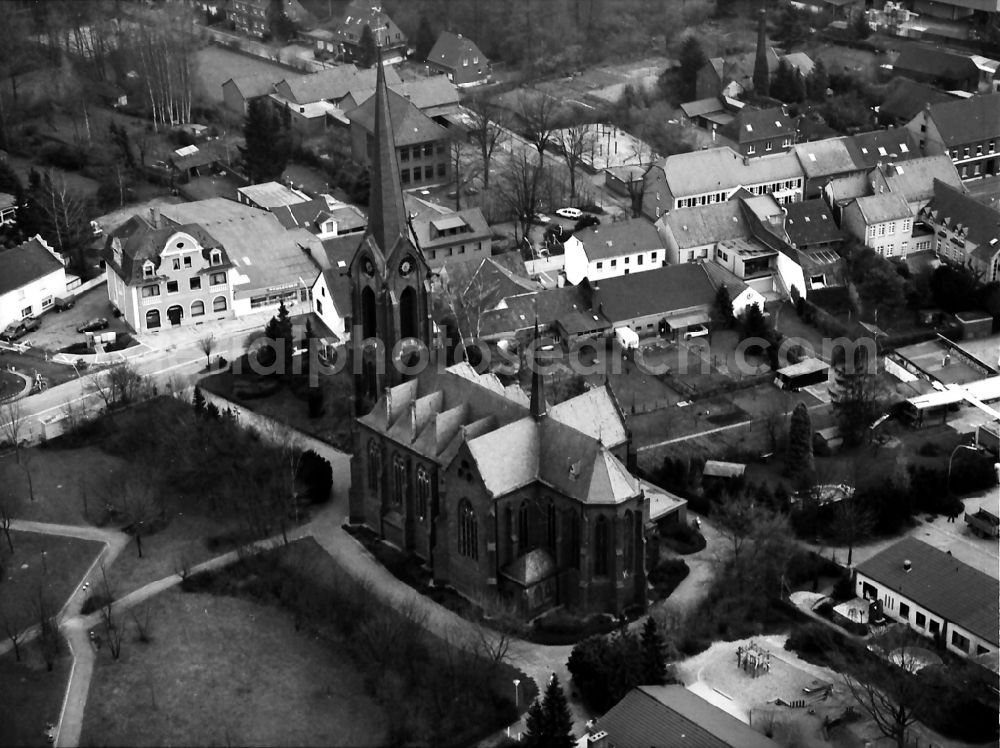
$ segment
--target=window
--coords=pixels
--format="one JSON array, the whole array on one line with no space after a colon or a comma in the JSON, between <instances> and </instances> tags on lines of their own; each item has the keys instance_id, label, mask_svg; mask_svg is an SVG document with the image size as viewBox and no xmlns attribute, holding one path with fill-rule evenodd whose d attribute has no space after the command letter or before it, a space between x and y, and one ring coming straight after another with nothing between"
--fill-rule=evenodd
<instances>
[{"instance_id":1,"label":"window","mask_svg":"<svg viewBox=\"0 0 1000 748\"><path fill-rule=\"evenodd\" d=\"M926 618L924 614L918 611L915 616L915 625L919 628L925 628L926 624Z\"/></svg>"},{"instance_id":2,"label":"window","mask_svg":"<svg viewBox=\"0 0 1000 748\"><path fill-rule=\"evenodd\" d=\"M907 252L908 248L908 241L902 241L900 246L900 250L901 254L905 256Z\"/></svg>"},{"instance_id":3,"label":"window","mask_svg":"<svg viewBox=\"0 0 1000 748\"><path fill-rule=\"evenodd\" d=\"M400 162L408 162L410 157L410 152L408 147L402 147L399 149L400 157Z\"/></svg>"},{"instance_id":4,"label":"window","mask_svg":"<svg viewBox=\"0 0 1000 748\"><path fill-rule=\"evenodd\" d=\"M886 224L878 224L876 228L876 235L880 237L884 236L886 232Z\"/></svg>"},{"instance_id":5,"label":"window","mask_svg":"<svg viewBox=\"0 0 1000 748\"><path fill-rule=\"evenodd\" d=\"M31 315L33 310L32 306L29 305L21 310L21 314L22 318L26 317Z\"/></svg>"},{"instance_id":6,"label":"window","mask_svg":"<svg viewBox=\"0 0 1000 748\"><path fill-rule=\"evenodd\" d=\"M525 501L520 504L518 515L518 530L519 550L522 555L530 549L530 539L529 508L528 503Z\"/></svg>"},{"instance_id":7,"label":"window","mask_svg":"<svg viewBox=\"0 0 1000 748\"><path fill-rule=\"evenodd\" d=\"M644 259L643 255L639 254L637 258L637 264L642 266Z\"/></svg>"},{"instance_id":8,"label":"window","mask_svg":"<svg viewBox=\"0 0 1000 748\"><path fill-rule=\"evenodd\" d=\"M623 534L624 545L623 552L623 567L626 572L631 573L635 562L635 532L633 524L634 514L630 511L626 511L623 520L624 521Z\"/></svg>"},{"instance_id":9,"label":"window","mask_svg":"<svg viewBox=\"0 0 1000 748\"><path fill-rule=\"evenodd\" d=\"M792 139L789 137L787 137L783 139L783 145L782 143L783 148L787 148L791 147L792 143Z\"/></svg>"},{"instance_id":10,"label":"window","mask_svg":"<svg viewBox=\"0 0 1000 748\"><path fill-rule=\"evenodd\" d=\"M191 306L191 316L194 317L203 316L205 313L205 307L204 302L200 301L194 301Z\"/></svg>"},{"instance_id":11,"label":"window","mask_svg":"<svg viewBox=\"0 0 1000 748\"><path fill-rule=\"evenodd\" d=\"M624 264L629 264L630 260L630 258L629 257L625 257L624 260Z\"/></svg>"},{"instance_id":12,"label":"window","mask_svg":"<svg viewBox=\"0 0 1000 748\"><path fill-rule=\"evenodd\" d=\"M188 268L192 267L192 260L191 256L184 256L183 259L183 267Z\"/></svg>"},{"instance_id":13,"label":"window","mask_svg":"<svg viewBox=\"0 0 1000 748\"><path fill-rule=\"evenodd\" d=\"M593 567L595 576L608 576L608 568L609 531L607 518L602 515L597 518L594 528L594 563Z\"/></svg>"},{"instance_id":14,"label":"window","mask_svg":"<svg viewBox=\"0 0 1000 748\"><path fill-rule=\"evenodd\" d=\"M226 273L212 273L210 276L210 285L214 286L219 285L226 285Z\"/></svg>"},{"instance_id":15,"label":"window","mask_svg":"<svg viewBox=\"0 0 1000 748\"><path fill-rule=\"evenodd\" d=\"M316 312L320 315L324 314L323 313L322 301L320 299L316 299Z\"/></svg>"},{"instance_id":16,"label":"window","mask_svg":"<svg viewBox=\"0 0 1000 748\"><path fill-rule=\"evenodd\" d=\"M651 261L654 262L657 260L658 253L656 252L652 252L650 256Z\"/></svg>"},{"instance_id":17,"label":"window","mask_svg":"<svg viewBox=\"0 0 1000 748\"><path fill-rule=\"evenodd\" d=\"M765 145L765 150L767 151L771 151L772 149L772 141L768 140Z\"/></svg>"},{"instance_id":18,"label":"window","mask_svg":"<svg viewBox=\"0 0 1000 748\"><path fill-rule=\"evenodd\" d=\"M939 621L931 619L929 625L929 631L933 634L939 633L940 625Z\"/></svg>"},{"instance_id":19,"label":"window","mask_svg":"<svg viewBox=\"0 0 1000 748\"><path fill-rule=\"evenodd\" d=\"M963 158L969 158L970 154L970 148L966 146L963 150Z\"/></svg>"},{"instance_id":20,"label":"window","mask_svg":"<svg viewBox=\"0 0 1000 748\"><path fill-rule=\"evenodd\" d=\"M910 611L908 604L901 602L899 606L899 617L908 620Z\"/></svg>"},{"instance_id":21,"label":"window","mask_svg":"<svg viewBox=\"0 0 1000 748\"><path fill-rule=\"evenodd\" d=\"M751 144L749 144L747 150L747 154L751 155L755 154L756 150L756 149L755 145Z\"/></svg>"},{"instance_id":22,"label":"window","mask_svg":"<svg viewBox=\"0 0 1000 748\"><path fill-rule=\"evenodd\" d=\"M988 145L988 153L991 154L995 153L995 145L996 141L990 141Z\"/></svg>"},{"instance_id":23,"label":"window","mask_svg":"<svg viewBox=\"0 0 1000 748\"><path fill-rule=\"evenodd\" d=\"M978 156L982 156L983 154L983 146L984 145L980 144L976 146L976 155Z\"/></svg>"},{"instance_id":24,"label":"window","mask_svg":"<svg viewBox=\"0 0 1000 748\"><path fill-rule=\"evenodd\" d=\"M421 466L417 468L416 489L416 512L419 520L424 520L427 516L431 491L430 480L430 475L425 467Z\"/></svg>"},{"instance_id":25,"label":"window","mask_svg":"<svg viewBox=\"0 0 1000 748\"><path fill-rule=\"evenodd\" d=\"M438 163L436 168L437 176L442 177L446 175L446 164L442 163Z\"/></svg>"},{"instance_id":26,"label":"window","mask_svg":"<svg viewBox=\"0 0 1000 748\"><path fill-rule=\"evenodd\" d=\"M401 180L402 184L410 184L410 169L401 169Z\"/></svg>"},{"instance_id":27,"label":"window","mask_svg":"<svg viewBox=\"0 0 1000 748\"><path fill-rule=\"evenodd\" d=\"M201 290L201 280L200 276L196 276L189 279L189 286L190 290Z\"/></svg>"},{"instance_id":28,"label":"window","mask_svg":"<svg viewBox=\"0 0 1000 748\"><path fill-rule=\"evenodd\" d=\"M550 501L546 508L546 534L547 548L553 552L556 550L556 539L557 531L556 510L554 504Z\"/></svg>"},{"instance_id":29,"label":"window","mask_svg":"<svg viewBox=\"0 0 1000 748\"><path fill-rule=\"evenodd\" d=\"M174 258L172 262L172 266L174 270L180 270L181 266L181 263L180 258Z\"/></svg>"},{"instance_id":30,"label":"window","mask_svg":"<svg viewBox=\"0 0 1000 748\"><path fill-rule=\"evenodd\" d=\"M54 302L53 296L47 296L42 299L41 305L44 310L52 306Z\"/></svg>"},{"instance_id":31,"label":"window","mask_svg":"<svg viewBox=\"0 0 1000 748\"><path fill-rule=\"evenodd\" d=\"M463 67L468 67L469 63L469 58L465 57L463 57L462 64L463 62Z\"/></svg>"},{"instance_id":32,"label":"window","mask_svg":"<svg viewBox=\"0 0 1000 748\"><path fill-rule=\"evenodd\" d=\"M598 269L602 269L603 265L603 261L599 261L597 262L596 263L596 268Z\"/></svg>"},{"instance_id":33,"label":"window","mask_svg":"<svg viewBox=\"0 0 1000 748\"><path fill-rule=\"evenodd\" d=\"M610 263L611 267L616 267L617 265L617 261L616 259L612 259Z\"/></svg>"},{"instance_id":34,"label":"window","mask_svg":"<svg viewBox=\"0 0 1000 748\"><path fill-rule=\"evenodd\" d=\"M570 523L570 548L571 564L574 569L580 569L581 541L581 537L580 518L576 512L572 512Z\"/></svg>"},{"instance_id":35,"label":"window","mask_svg":"<svg viewBox=\"0 0 1000 748\"><path fill-rule=\"evenodd\" d=\"M368 445L368 487L370 491L377 491L381 472L381 450L375 439L370 439Z\"/></svg>"},{"instance_id":36,"label":"window","mask_svg":"<svg viewBox=\"0 0 1000 748\"><path fill-rule=\"evenodd\" d=\"M887 233L891 235L895 233L895 222L892 222L888 224L887 229Z\"/></svg>"},{"instance_id":37,"label":"window","mask_svg":"<svg viewBox=\"0 0 1000 748\"><path fill-rule=\"evenodd\" d=\"M212 250L210 257L210 265L218 265L222 264L222 253L217 250Z\"/></svg>"},{"instance_id":38,"label":"window","mask_svg":"<svg viewBox=\"0 0 1000 748\"><path fill-rule=\"evenodd\" d=\"M143 265L143 273L144 277L149 278L153 277L155 273L155 266L150 262L148 262Z\"/></svg>"},{"instance_id":39,"label":"window","mask_svg":"<svg viewBox=\"0 0 1000 748\"><path fill-rule=\"evenodd\" d=\"M213 304L213 312L222 312L227 310L227 299L223 296L219 296L214 299Z\"/></svg>"},{"instance_id":40,"label":"window","mask_svg":"<svg viewBox=\"0 0 1000 748\"><path fill-rule=\"evenodd\" d=\"M952 631L951 642L953 646L964 652L968 653L970 645L969 639L956 631Z\"/></svg>"},{"instance_id":41,"label":"window","mask_svg":"<svg viewBox=\"0 0 1000 748\"><path fill-rule=\"evenodd\" d=\"M472 506L468 499L462 499L459 504L458 519L459 517L458 550L461 555L474 560L478 560L478 523Z\"/></svg>"},{"instance_id":42,"label":"window","mask_svg":"<svg viewBox=\"0 0 1000 748\"><path fill-rule=\"evenodd\" d=\"M160 290L158 285L148 285L141 288L141 297L146 298L155 297L160 295Z\"/></svg>"},{"instance_id":43,"label":"window","mask_svg":"<svg viewBox=\"0 0 1000 748\"><path fill-rule=\"evenodd\" d=\"M159 311L155 309L152 309L147 311L145 316L147 329L152 329L159 328L161 323L160 320L160 315Z\"/></svg>"},{"instance_id":44,"label":"window","mask_svg":"<svg viewBox=\"0 0 1000 748\"><path fill-rule=\"evenodd\" d=\"M394 506L398 509L402 509L406 491L407 473L405 459L400 455L396 455L393 459L393 478L394 476L392 499Z\"/></svg>"},{"instance_id":45,"label":"window","mask_svg":"<svg viewBox=\"0 0 1000 748\"><path fill-rule=\"evenodd\" d=\"M911 219L904 219L902 225L902 231L905 233L911 231L912 226Z\"/></svg>"},{"instance_id":46,"label":"window","mask_svg":"<svg viewBox=\"0 0 1000 748\"><path fill-rule=\"evenodd\" d=\"M166 286L166 290L168 294L173 294L178 292L178 281L167 281Z\"/></svg>"},{"instance_id":47,"label":"window","mask_svg":"<svg viewBox=\"0 0 1000 748\"><path fill-rule=\"evenodd\" d=\"M433 156L433 149L434 147L432 143L428 143L423 146L423 155L425 158Z\"/></svg>"},{"instance_id":48,"label":"window","mask_svg":"<svg viewBox=\"0 0 1000 748\"><path fill-rule=\"evenodd\" d=\"M414 183L421 181L423 175L421 167L418 166L413 168L412 173Z\"/></svg>"}]
</instances>

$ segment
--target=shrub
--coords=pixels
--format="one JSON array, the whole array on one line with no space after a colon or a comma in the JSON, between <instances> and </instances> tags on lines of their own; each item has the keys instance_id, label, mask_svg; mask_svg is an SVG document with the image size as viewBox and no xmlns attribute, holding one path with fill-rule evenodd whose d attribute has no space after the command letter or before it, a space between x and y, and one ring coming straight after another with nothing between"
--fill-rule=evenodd
<instances>
[{"instance_id":1,"label":"shrub","mask_svg":"<svg viewBox=\"0 0 1000 748\"><path fill-rule=\"evenodd\" d=\"M785 643L785 649L796 653L808 662L823 666L829 666L833 664L830 656L837 652L863 651L863 647L855 643L842 634L819 622L812 622L801 625L792 631Z\"/></svg>"},{"instance_id":2,"label":"shrub","mask_svg":"<svg viewBox=\"0 0 1000 748\"><path fill-rule=\"evenodd\" d=\"M557 609L546 614L535 620L531 630L527 632L527 639L538 644L553 645L575 644L588 637L606 634L614 630L617 624L614 618L605 614L594 614L587 616L579 616L563 609Z\"/></svg>"},{"instance_id":3,"label":"shrub","mask_svg":"<svg viewBox=\"0 0 1000 748\"><path fill-rule=\"evenodd\" d=\"M38 154L40 159L44 164L69 171L79 171L88 164L87 151L67 144L59 142L48 142L42 146Z\"/></svg>"},{"instance_id":4,"label":"shrub","mask_svg":"<svg viewBox=\"0 0 1000 748\"><path fill-rule=\"evenodd\" d=\"M95 592L87 597L81 608L81 615L88 615L97 611L113 601L113 598L107 594L99 592Z\"/></svg>"},{"instance_id":5,"label":"shrub","mask_svg":"<svg viewBox=\"0 0 1000 748\"><path fill-rule=\"evenodd\" d=\"M707 544L705 537L696 529L688 523L684 522L662 526L659 530L659 534L662 544L681 555L688 555L703 550Z\"/></svg>"},{"instance_id":6,"label":"shrub","mask_svg":"<svg viewBox=\"0 0 1000 748\"><path fill-rule=\"evenodd\" d=\"M297 478L305 484L307 496L312 503L322 503L330 498L333 482L333 472L331 463L312 450L308 450L302 454L299 462Z\"/></svg>"},{"instance_id":7,"label":"shrub","mask_svg":"<svg viewBox=\"0 0 1000 748\"><path fill-rule=\"evenodd\" d=\"M787 580L793 586L809 582L819 577L839 577L842 573L842 568L831 560L812 551L800 551L794 555L788 565Z\"/></svg>"},{"instance_id":8,"label":"shrub","mask_svg":"<svg viewBox=\"0 0 1000 748\"><path fill-rule=\"evenodd\" d=\"M681 559L665 559L649 572L647 576L647 581L654 589L655 593L659 599L666 599L689 573L689 566Z\"/></svg>"}]
</instances>

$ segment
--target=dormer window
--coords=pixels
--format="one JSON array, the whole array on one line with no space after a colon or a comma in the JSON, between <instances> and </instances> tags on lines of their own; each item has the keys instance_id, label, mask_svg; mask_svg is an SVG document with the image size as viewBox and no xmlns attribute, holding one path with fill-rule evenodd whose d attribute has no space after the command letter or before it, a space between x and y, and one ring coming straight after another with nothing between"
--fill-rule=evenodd
<instances>
[{"instance_id":1,"label":"dormer window","mask_svg":"<svg viewBox=\"0 0 1000 748\"><path fill-rule=\"evenodd\" d=\"M222 264L222 258L221 251L217 250L212 250L210 257L210 264L214 266Z\"/></svg>"},{"instance_id":2,"label":"dormer window","mask_svg":"<svg viewBox=\"0 0 1000 748\"><path fill-rule=\"evenodd\" d=\"M154 277L155 273L155 267L152 262L146 261L143 266L143 277L148 278Z\"/></svg>"}]
</instances>

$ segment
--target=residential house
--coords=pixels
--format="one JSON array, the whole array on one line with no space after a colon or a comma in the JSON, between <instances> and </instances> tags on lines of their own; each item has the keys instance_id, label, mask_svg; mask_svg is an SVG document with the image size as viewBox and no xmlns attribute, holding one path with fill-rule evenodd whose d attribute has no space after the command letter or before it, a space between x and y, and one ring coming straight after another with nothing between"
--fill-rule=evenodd
<instances>
[{"instance_id":1,"label":"residential house","mask_svg":"<svg viewBox=\"0 0 1000 748\"><path fill-rule=\"evenodd\" d=\"M18 246L0 252L0 327L28 316L38 315L52 308L56 297L66 294L67 281L63 259L38 235Z\"/></svg>"},{"instance_id":2,"label":"residential house","mask_svg":"<svg viewBox=\"0 0 1000 748\"><path fill-rule=\"evenodd\" d=\"M449 31L442 31L425 61L430 68L446 75L449 81L461 88L465 88L484 84L489 81L491 74L491 65L489 60L472 40Z\"/></svg>"},{"instance_id":3,"label":"residential house","mask_svg":"<svg viewBox=\"0 0 1000 748\"><path fill-rule=\"evenodd\" d=\"M229 20L233 22L236 30L240 33L252 37L261 38L270 32L269 15L269 8L272 0L232 0L232 5L228 12Z\"/></svg>"},{"instance_id":4,"label":"residential house","mask_svg":"<svg viewBox=\"0 0 1000 748\"><path fill-rule=\"evenodd\" d=\"M347 126L349 122L344 113L347 109L354 108L354 101L348 98L352 90L375 89L375 70L360 69L352 64L345 64L306 75L286 78L276 83L270 97L276 107L287 113L293 130L305 138L320 136L333 126ZM387 79L390 85L399 84L400 80L394 69L387 70Z\"/></svg>"},{"instance_id":5,"label":"residential house","mask_svg":"<svg viewBox=\"0 0 1000 748\"><path fill-rule=\"evenodd\" d=\"M414 242L423 252L430 267L436 269L458 262L481 261L492 256L492 232L482 212L478 207L450 213L426 220L410 220Z\"/></svg>"},{"instance_id":6,"label":"residential house","mask_svg":"<svg viewBox=\"0 0 1000 748\"><path fill-rule=\"evenodd\" d=\"M844 242L844 235L836 223L829 207L823 199L814 199L785 205L785 218L783 227L786 238L793 247L804 250L827 249L836 252Z\"/></svg>"},{"instance_id":7,"label":"residential house","mask_svg":"<svg viewBox=\"0 0 1000 748\"><path fill-rule=\"evenodd\" d=\"M805 177L805 186L804 193L806 198L813 198L820 194L821 189L831 180L851 174L856 173L859 169L849 147L847 137L838 137L798 144L794 148Z\"/></svg>"},{"instance_id":8,"label":"residential house","mask_svg":"<svg viewBox=\"0 0 1000 748\"><path fill-rule=\"evenodd\" d=\"M314 234L302 228L286 229L273 214L223 198L212 198L206 200L162 206L160 210L163 220L176 225L196 224L220 244L233 267L230 274L233 311L237 317L254 312L277 308L282 301L291 309L309 301L309 289L318 269L313 256L320 241Z\"/></svg>"},{"instance_id":9,"label":"residential house","mask_svg":"<svg viewBox=\"0 0 1000 748\"><path fill-rule=\"evenodd\" d=\"M676 264L714 257L717 244L722 241L744 238L750 235L739 200L731 199L725 202L706 206L677 209L663 215L655 224L666 251L665 261L670 264Z\"/></svg>"},{"instance_id":10,"label":"residential house","mask_svg":"<svg viewBox=\"0 0 1000 748\"><path fill-rule=\"evenodd\" d=\"M649 167L649 163L620 166L605 169L605 185L608 190L622 197L630 198L634 195L638 196L643 188L643 176Z\"/></svg>"},{"instance_id":11,"label":"residential house","mask_svg":"<svg viewBox=\"0 0 1000 748\"><path fill-rule=\"evenodd\" d=\"M336 46L336 53L342 55L346 62L360 62L362 55L361 42L366 25L370 29L381 54L382 62L388 66L406 59L407 39L396 24L382 8L365 0L353 0L348 6L343 20L333 30L333 42Z\"/></svg>"},{"instance_id":12,"label":"residential house","mask_svg":"<svg viewBox=\"0 0 1000 748\"><path fill-rule=\"evenodd\" d=\"M447 126L446 116L460 112L460 95L457 86L444 77L438 75L395 83L389 82L389 89L409 100L425 114L441 124ZM374 95L374 80L359 77L356 85L351 86L347 94L339 103L342 110L348 112L364 103ZM390 78L387 70L387 81Z\"/></svg>"},{"instance_id":13,"label":"residential house","mask_svg":"<svg viewBox=\"0 0 1000 748\"><path fill-rule=\"evenodd\" d=\"M1000 173L1000 155L997 150L1000 139L1000 94L994 93L930 105L917 115L907 124L907 128L917 137L920 149L927 155L946 153L950 156L964 182Z\"/></svg>"},{"instance_id":14,"label":"residential house","mask_svg":"<svg viewBox=\"0 0 1000 748\"><path fill-rule=\"evenodd\" d=\"M743 108L744 104L733 99L723 99L715 96L680 104L680 108L684 116L685 123L710 131L716 131L732 122L736 112Z\"/></svg>"},{"instance_id":15,"label":"residential house","mask_svg":"<svg viewBox=\"0 0 1000 748\"><path fill-rule=\"evenodd\" d=\"M997 622L1000 617L1000 582L995 578L916 538L905 537L857 566L855 583L857 596L872 601L880 614L904 623L916 632L940 642L950 651L962 656L970 657L997 652L1000 645Z\"/></svg>"},{"instance_id":16,"label":"residential house","mask_svg":"<svg viewBox=\"0 0 1000 748\"><path fill-rule=\"evenodd\" d=\"M660 267L666 263L666 252L662 241L655 227L646 218L634 218L601 225L588 227L576 233L565 242L565 270L567 282L577 284L586 279L595 281Z\"/></svg>"},{"instance_id":17,"label":"residential house","mask_svg":"<svg viewBox=\"0 0 1000 748\"><path fill-rule=\"evenodd\" d=\"M893 64L893 74L933 85L946 90L962 90L972 92L977 92L980 73L976 65L968 55L954 53L925 44L904 47Z\"/></svg>"},{"instance_id":18,"label":"residential house","mask_svg":"<svg viewBox=\"0 0 1000 748\"><path fill-rule=\"evenodd\" d=\"M889 162L878 167L868 174L873 193L884 191L891 191L901 196L907 203L914 217L930 201L934 194L934 183L939 181L963 191L962 182L951 160L945 154L902 161Z\"/></svg>"},{"instance_id":19,"label":"residential house","mask_svg":"<svg viewBox=\"0 0 1000 748\"><path fill-rule=\"evenodd\" d=\"M273 92L276 83L274 76L257 74L229 79L222 84L223 101L226 108L242 116L246 116L250 101L267 96Z\"/></svg>"},{"instance_id":20,"label":"residential house","mask_svg":"<svg viewBox=\"0 0 1000 748\"><path fill-rule=\"evenodd\" d=\"M345 235L360 234L365 230L367 219L363 212L356 206L338 202L329 196L324 195L308 201L274 206L267 209L273 214L286 229L303 228L323 240Z\"/></svg>"},{"instance_id":21,"label":"residential house","mask_svg":"<svg viewBox=\"0 0 1000 748\"><path fill-rule=\"evenodd\" d=\"M859 170L867 170L888 162L905 161L920 158L924 155L916 139L907 128L891 128L852 135L846 138L845 144Z\"/></svg>"},{"instance_id":22,"label":"residential house","mask_svg":"<svg viewBox=\"0 0 1000 748\"><path fill-rule=\"evenodd\" d=\"M16 221L17 205L15 196L7 193L0 192L0 227L4 226L13 225Z\"/></svg>"},{"instance_id":23,"label":"residential house","mask_svg":"<svg viewBox=\"0 0 1000 748\"><path fill-rule=\"evenodd\" d=\"M654 221L666 212L679 208L725 202L741 188L752 194L773 194L779 203L801 200L803 196L805 174L795 153L784 153L762 158L746 158L727 146L682 154L676 154L654 162L644 177L643 214Z\"/></svg>"},{"instance_id":24,"label":"residential house","mask_svg":"<svg viewBox=\"0 0 1000 748\"><path fill-rule=\"evenodd\" d=\"M235 315L233 297L234 265L222 244L199 225L163 221L154 209L149 218L137 214L107 236L103 256L108 270L107 290L110 302L136 332L155 332L166 326L178 326L228 318Z\"/></svg>"},{"instance_id":25,"label":"residential house","mask_svg":"<svg viewBox=\"0 0 1000 748\"><path fill-rule=\"evenodd\" d=\"M599 304L594 304L608 320L612 328L629 327L642 337L660 335L680 335L692 326L708 324L712 306L716 296L716 287L701 263L685 263L678 265L670 265L645 272L607 278L599 282Z\"/></svg>"},{"instance_id":26,"label":"residential house","mask_svg":"<svg viewBox=\"0 0 1000 748\"><path fill-rule=\"evenodd\" d=\"M623 699L590 727L586 745L590 748L648 748L652 746L696 746L700 748L776 748L778 744L754 728L680 685L648 685L635 688L628 692Z\"/></svg>"},{"instance_id":27,"label":"residential house","mask_svg":"<svg viewBox=\"0 0 1000 748\"><path fill-rule=\"evenodd\" d=\"M450 142L451 133L424 113L412 102L396 92L389 90L388 95L390 116L397 153L397 160L402 187L406 189L448 182L451 174ZM352 158L362 163L370 163L374 140L375 108L375 97L372 96L360 106L347 114L351 124Z\"/></svg>"},{"instance_id":28,"label":"residential house","mask_svg":"<svg viewBox=\"0 0 1000 748\"><path fill-rule=\"evenodd\" d=\"M761 156L790 150L795 142L797 134L797 118L791 118L783 108L777 107L759 110L747 107L737 112L730 123L719 130L719 134L731 140L736 146L735 150L742 155L748 157Z\"/></svg>"},{"instance_id":29,"label":"residential house","mask_svg":"<svg viewBox=\"0 0 1000 748\"><path fill-rule=\"evenodd\" d=\"M1000 0L914 0L913 9L917 14L935 18L950 20L967 19L977 13L1000 13Z\"/></svg>"},{"instance_id":30,"label":"residential house","mask_svg":"<svg viewBox=\"0 0 1000 748\"><path fill-rule=\"evenodd\" d=\"M734 315L739 316L750 306L755 305L763 310L768 298L749 283L721 265L714 262L701 262L701 266L706 273L713 287L717 291L720 286L726 286L730 298Z\"/></svg>"},{"instance_id":31,"label":"residential house","mask_svg":"<svg viewBox=\"0 0 1000 748\"><path fill-rule=\"evenodd\" d=\"M796 52L780 56L779 63L784 62L803 79L809 78L816 64L805 52Z\"/></svg>"},{"instance_id":32,"label":"residential house","mask_svg":"<svg viewBox=\"0 0 1000 748\"><path fill-rule=\"evenodd\" d=\"M882 125L900 128L904 126L930 104L954 101L956 96L929 84L918 82L906 77L894 77L887 85L888 91L878 107L878 120Z\"/></svg>"},{"instance_id":33,"label":"residential house","mask_svg":"<svg viewBox=\"0 0 1000 748\"><path fill-rule=\"evenodd\" d=\"M269 210L276 207L292 205L309 202L311 198L303 192L273 181L264 183L248 185L237 189L237 201L242 204L262 210Z\"/></svg>"},{"instance_id":34,"label":"residential house","mask_svg":"<svg viewBox=\"0 0 1000 748\"><path fill-rule=\"evenodd\" d=\"M859 197L852 200L843 208L841 226L844 231L885 257L905 257L909 251L913 224L913 214L903 197L890 191Z\"/></svg>"},{"instance_id":35,"label":"residential house","mask_svg":"<svg viewBox=\"0 0 1000 748\"><path fill-rule=\"evenodd\" d=\"M1000 211L984 204L968 195L963 190L935 179L933 199L921 210L919 217L933 232L933 249L940 258L946 261L972 269L984 283L991 283L1000 280Z\"/></svg>"},{"instance_id":36,"label":"residential house","mask_svg":"<svg viewBox=\"0 0 1000 748\"><path fill-rule=\"evenodd\" d=\"M347 328L351 315L351 281L349 273L350 263L362 241L362 234L349 234L322 240L321 252L312 254L320 269L311 286L312 310L324 328L317 333L325 349L351 339L351 331Z\"/></svg>"}]
</instances>

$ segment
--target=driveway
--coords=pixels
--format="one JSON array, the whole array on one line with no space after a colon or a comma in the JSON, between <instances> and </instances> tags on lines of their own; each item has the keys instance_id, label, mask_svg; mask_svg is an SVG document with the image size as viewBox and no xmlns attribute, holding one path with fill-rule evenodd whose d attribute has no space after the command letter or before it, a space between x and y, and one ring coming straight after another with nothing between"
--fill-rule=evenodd
<instances>
[{"instance_id":1,"label":"driveway","mask_svg":"<svg viewBox=\"0 0 1000 748\"><path fill-rule=\"evenodd\" d=\"M85 341L85 334L75 332L76 328L89 320L99 317L107 318L109 326L105 332L131 332L126 323L120 318L115 319L108 297L106 284L100 284L77 297L74 307L66 311L60 312L52 310L43 315L41 327L20 342L28 341L35 347L54 353L67 346Z\"/></svg>"}]
</instances>

